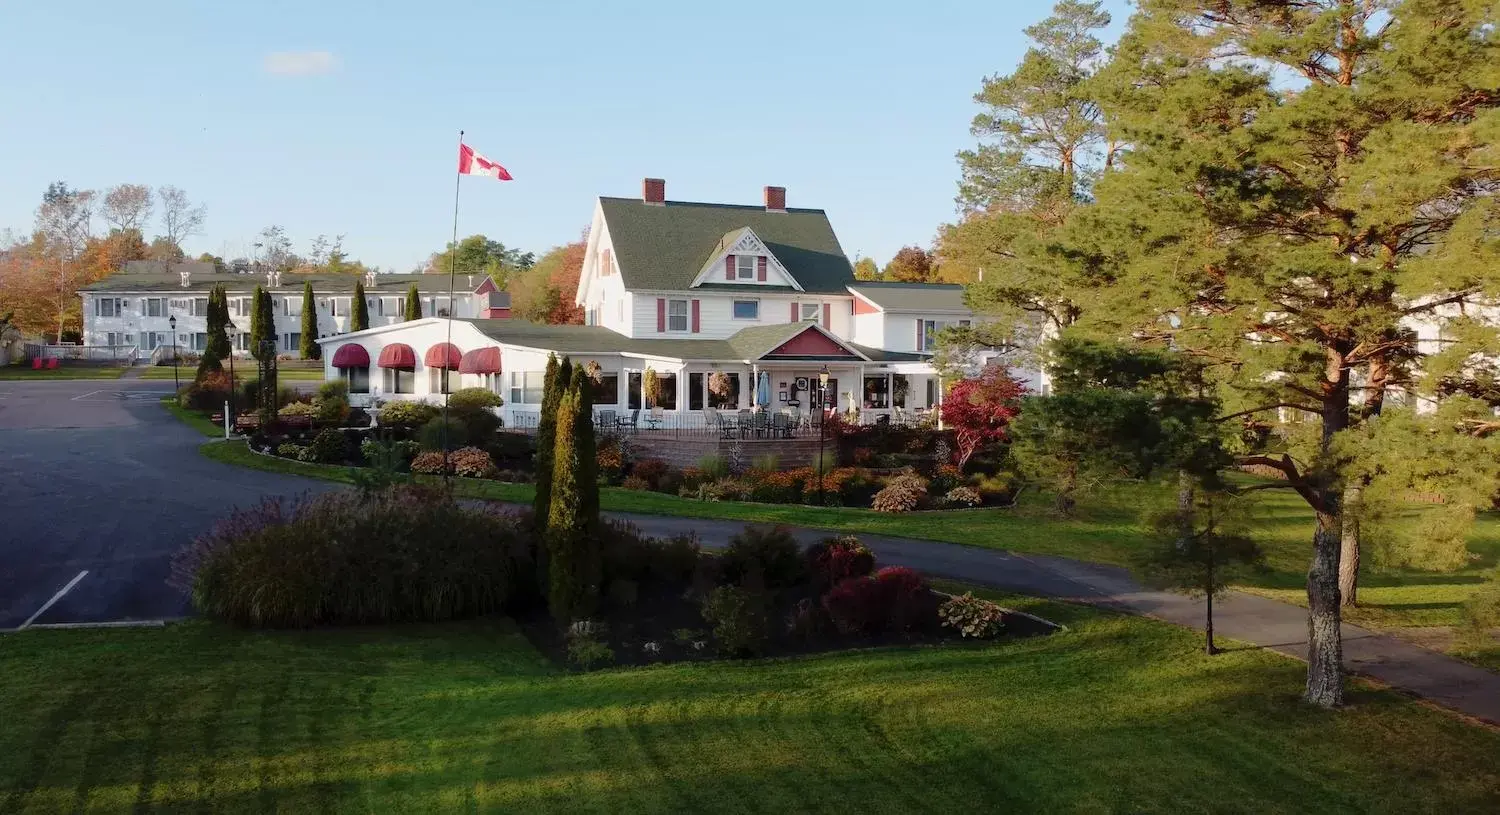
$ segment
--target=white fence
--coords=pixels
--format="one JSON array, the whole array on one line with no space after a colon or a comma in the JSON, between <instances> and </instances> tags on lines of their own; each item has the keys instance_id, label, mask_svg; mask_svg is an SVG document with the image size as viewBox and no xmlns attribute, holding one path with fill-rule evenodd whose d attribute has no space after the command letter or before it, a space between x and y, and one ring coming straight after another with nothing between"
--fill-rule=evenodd
<instances>
[{"instance_id":1,"label":"white fence","mask_svg":"<svg viewBox=\"0 0 1500 815\"><path fill-rule=\"evenodd\" d=\"M56 359L64 361L131 364L139 357L139 347L135 345L77 345L73 344L51 345L28 344L26 348L26 358Z\"/></svg>"}]
</instances>

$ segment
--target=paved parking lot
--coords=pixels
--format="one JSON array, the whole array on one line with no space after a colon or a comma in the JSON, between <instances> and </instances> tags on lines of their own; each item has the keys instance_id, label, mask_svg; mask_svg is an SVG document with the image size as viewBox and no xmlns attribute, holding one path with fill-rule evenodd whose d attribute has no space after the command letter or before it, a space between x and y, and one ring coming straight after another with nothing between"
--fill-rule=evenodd
<instances>
[{"instance_id":1,"label":"paved parking lot","mask_svg":"<svg viewBox=\"0 0 1500 815\"><path fill-rule=\"evenodd\" d=\"M329 488L324 483L220 465L195 453L204 438L178 422L157 404L171 389L170 383L125 381L0 382L0 630L32 624L161 619L183 616L188 610L186 598L166 585L171 555L237 505L249 505L268 495ZM40 615L36 613L67 586L67 591Z\"/></svg>"}]
</instances>

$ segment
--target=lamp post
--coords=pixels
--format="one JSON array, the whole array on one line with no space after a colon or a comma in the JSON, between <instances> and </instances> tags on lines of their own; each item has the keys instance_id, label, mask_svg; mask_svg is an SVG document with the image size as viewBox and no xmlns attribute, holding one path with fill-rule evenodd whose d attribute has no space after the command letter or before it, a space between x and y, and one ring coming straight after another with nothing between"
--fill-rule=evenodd
<instances>
[{"instance_id":1,"label":"lamp post","mask_svg":"<svg viewBox=\"0 0 1500 815\"><path fill-rule=\"evenodd\" d=\"M825 363L819 373L819 398L818 402L819 440L819 455L818 460L819 482L819 505L826 505L825 494L826 488L825 484L826 480L824 472L825 468L824 443L826 427L826 395L829 376L829 371Z\"/></svg>"},{"instance_id":2,"label":"lamp post","mask_svg":"<svg viewBox=\"0 0 1500 815\"><path fill-rule=\"evenodd\" d=\"M169 327L172 333L173 345L174 387L180 391L179 370L179 358L176 328L176 318L174 314L169 317Z\"/></svg>"}]
</instances>

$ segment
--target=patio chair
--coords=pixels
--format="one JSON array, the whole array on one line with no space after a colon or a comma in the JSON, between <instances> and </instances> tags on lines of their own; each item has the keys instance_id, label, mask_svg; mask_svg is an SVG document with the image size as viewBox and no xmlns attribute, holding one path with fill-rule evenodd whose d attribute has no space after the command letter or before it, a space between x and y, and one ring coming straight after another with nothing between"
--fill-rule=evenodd
<instances>
[{"instance_id":1,"label":"patio chair","mask_svg":"<svg viewBox=\"0 0 1500 815\"><path fill-rule=\"evenodd\" d=\"M771 430L773 438L791 439L794 425L793 417L785 412L778 412L772 418Z\"/></svg>"},{"instance_id":2,"label":"patio chair","mask_svg":"<svg viewBox=\"0 0 1500 815\"><path fill-rule=\"evenodd\" d=\"M615 423L617 427L634 431L638 429L639 416L641 411L638 408L630 411L628 417L621 417L617 419Z\"/></svg>"},{"instance_id":3,"label":"patio chair","mask_svg":"<svg viewBox=\"0 0 1500 815\"><path fill-rule=\"evenodd\" d=\"M664 422L664 408L658 405L651 408L647 420L648 424L651 429L656 429Z\"/></svg>"},{"instance_id":4,"label":"patio chair","mask_svg":"<svg viewBox=\"0 0 1500 815\"><path fill-rule=\"evenodd\" d=\"M596 415L596 426L602 429L609 428L613 428L617 426L617 412L614 410L600 410Z\"/></svg>"}]
</instances>

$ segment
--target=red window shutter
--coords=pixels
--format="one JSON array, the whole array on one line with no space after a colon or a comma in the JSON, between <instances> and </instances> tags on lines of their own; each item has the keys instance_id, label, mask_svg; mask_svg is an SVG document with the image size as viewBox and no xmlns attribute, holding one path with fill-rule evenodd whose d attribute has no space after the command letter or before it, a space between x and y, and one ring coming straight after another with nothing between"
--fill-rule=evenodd
<instances>
[{"instance_id":1,"label":"red window shutter","mask_svg":"<svg viewBox=\"0 0 1500 815\"><path fill-rule=\"evenodd\" d=\"M691 301L691 333L700 333L700 300L695 299Z\"/></svg>"},{"instance_id":2,"label":"red window shutter","mask_svg":"<svg viewBox=\"0 0 1500 815\"><path fill-rule=\"evenodd\" d=\"M666 330L666 299L662 298L657 298L657 331L663 334Z\"/></svg>"},{"instance_id":3,"label":"red window shutter","mask_svg":"<svg viewBox=\"0 0 1500 815\"><path fill-rule=\"evenodd\" d=\"M792 302L790 308L791 308L790 321L795 322L799 321L799 306L796 302Z\"/></svg>"},{"instance_id":4,"label":"red window shutter","mask_svg":"<svg viewBox=\"0 0 1500 815\"><path fill-rule=\"evenodd\" d=\"M831 304L827 303L824 303L822 309L822 327L825 329L830 329L831 325Z\"/></svg>"},{"instance_id":5,"label":"red window shutter","mask_svg":"<svg viewBox=\"0 0 1500 815\"><path fill-rule=\"evenodd\" d=\"M736 262L736 256L731 254L726 256L725 265L726 280L734 280L736 276L736 270L735 266Z\"/></svg>"},{"instance_id":6,"label":"red window shutter","mask_svg":"<svg viewBox=\"0 0 1500 815\"><path fill-rule=\"evenodd\" d=\"M767 279L767 271L768 261L765 256L759 256L757 259L757 278L758 282L765 282Z\"/></svg>"},{"instance_id":7,"label":"red window shutter","mask_svg":"<svg viewBox=\"0 0 1500 815\"><path fill-rule=\"evenodd\" d=\"M924 337L922 320L918 319L916 322L916 341L915 346L916 350L921 351L923 350L923 341Z\"/></svg>"}]
</instances>

